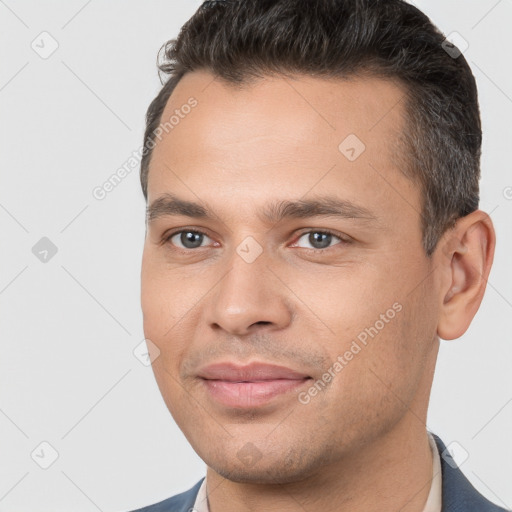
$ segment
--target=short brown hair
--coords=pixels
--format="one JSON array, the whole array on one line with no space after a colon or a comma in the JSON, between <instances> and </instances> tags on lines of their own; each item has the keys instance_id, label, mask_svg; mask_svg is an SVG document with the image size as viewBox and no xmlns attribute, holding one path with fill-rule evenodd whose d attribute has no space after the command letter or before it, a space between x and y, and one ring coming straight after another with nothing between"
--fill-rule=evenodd
<instances>
[{"instance_id":1,"label":"short brown hair","mask_svg":"<svg viewBox=\"0 0 512 512\"><path fill-rule=\"evenodd\" d=\"M164 58L158 64L160 72L169 77L160 92L148 107L140 179L144 196L147 202L147 185L151 151L164 108L174 89L185 73L197 70L207 70L228 83L241 85L255 79L276 74L286 75L301 74L318 77L341 78L366 74L396 80L406 87L406 124L398 141L400 150L396 158L403 173L419 185L422 192L422 226L423 246L427 256L431 256L442 234L454 225L457 219L477 209L479 200L480 159L482 136L476 82L468 64L461 53L447 45L445 37L421 11L402 0L218 0L204 3L182 28L177 39L170 39L161 49Z\"/></svg>"}]
</instances>

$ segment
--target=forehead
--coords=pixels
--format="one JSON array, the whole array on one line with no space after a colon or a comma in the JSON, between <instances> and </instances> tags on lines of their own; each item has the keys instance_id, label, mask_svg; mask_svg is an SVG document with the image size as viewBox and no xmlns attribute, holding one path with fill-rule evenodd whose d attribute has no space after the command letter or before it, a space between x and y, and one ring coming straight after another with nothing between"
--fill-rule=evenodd
<instances>
[{"instance_id":1,"label":"forehead","mask_svg":"<svg viewBox=\"0 0 512 512\"><path fill-rule=\"evenodd\" d=\"M309 190L319 193L343 188L351 196L360 195L370 201L394 201L397 208L405 206L397 203L392 194L409 196L409 202L420 204L417 191L396 166L397 138L404 126L405 89L395 82L374 77L359 77L340 80L306 77L270 77L236 88L204 70L185 75L172 94L162 114L161 125L173 118L172 127L164 132L153 151L148 182L148 202L154 200L161 194L178 188L189 196L216 193L228 200L230 191L245 192L253 198L274 196L293 199L304 196Z\"/></svg>"},{"instance_id":2,"label":"forehead","mask_svg":"<svg viewBox=\"0 0 512 512\"><path fill-rule=\"evenodd\" d=\"M196 71L186 74L178 84L170 97L162 115L162 123L180 113L193 97L197 102L197 107L193 109L193 116L186 114L172 130L176 140L193 135L196 140L210 145L231 143L248 136L268 136L272 131L274 136L286 134L298 140L317 142L321 138L328 146L332 141L330 135L334 135L334 142L345 133L355 133L374 147L382 138L389 139L400 132L403 126L405 88L398 82L371 76L352 77L345 79L316 78L299 75L292 79L284 76L270 77L237 86L226 82L206 71ZM183 122L187 116L198 122ZM198 131L199 123L203 129Z\"/></svg>"}]
</instances>

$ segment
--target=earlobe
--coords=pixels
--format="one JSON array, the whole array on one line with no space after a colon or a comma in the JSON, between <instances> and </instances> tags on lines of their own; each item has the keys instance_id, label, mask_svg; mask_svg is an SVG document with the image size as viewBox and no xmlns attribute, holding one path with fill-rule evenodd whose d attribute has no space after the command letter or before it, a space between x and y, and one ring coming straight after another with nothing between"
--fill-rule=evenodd
<instances>
[{"instance_id":1,"label":"earlobe","mask_svg":"<svg viewBox=\"0 0 512 512\"><path fill-rule=\"evenodd\" d=\"M495 234L492 222L489 216L484 212L477 210L459 220L449 238L443 241L439 256L440 260L439 264L443 266L445 279L440 290L440 310L437 333L440 338L448 340L455 339L463 335L468 328L481 303L484 294L494 255L495 239Z\"/></svg>"}]
</instances>

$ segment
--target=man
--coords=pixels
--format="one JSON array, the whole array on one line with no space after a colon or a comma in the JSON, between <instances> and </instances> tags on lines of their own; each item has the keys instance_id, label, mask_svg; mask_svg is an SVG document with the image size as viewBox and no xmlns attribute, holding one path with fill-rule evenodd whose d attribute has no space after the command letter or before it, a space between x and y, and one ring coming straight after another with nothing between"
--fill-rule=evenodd
<instances>
[{"instance_id":1,"label":"man","mask_svg":"<svg viewBox=\"0 0 512 512\"><path fill-rule=\"evenodd\" d=\"M205 3L166 47L160 69L171 76L148 110L141 183L148 206L141 293L144 327L157 384L173 417L207 467L207 476L187 492L141 510L148 511L367 511L438 512L502 510L479 494L457 467L441 439L426 430L427 409L440 339L456 339L466 331L482 300L494 253L495 235L490 216L478 209L481 129L475 80L465 59L418 9L400 0L229 0Z\"/></svg>"}]
</instances>

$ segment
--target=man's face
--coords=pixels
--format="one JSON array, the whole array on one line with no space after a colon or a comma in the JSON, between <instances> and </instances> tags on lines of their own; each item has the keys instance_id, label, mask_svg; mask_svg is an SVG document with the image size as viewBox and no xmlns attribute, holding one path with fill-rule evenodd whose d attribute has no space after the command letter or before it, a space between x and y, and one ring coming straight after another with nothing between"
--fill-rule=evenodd
<instances>
[{"instance_id":1,"label":"man's face","mask_svg":"<svg viewBox=\"0 0 512 512\"><path fill-rule=\"evenodd\" d=\"M438 344L435 263L426 258L421 244L421 192L393 163L394 142L404 123L403 90L393 83L374 78L340 81L270 78L239 90L202 71L186 75L174 91L163 114L162 124L176 114L180 118L154 148L148 182L148 205L168 195L203 207L182 209L161 202L148 223L142 266L142 305L145 335L161 352L152 364L156 380L171 414L201 458L218 473L235 481L270 482L296 481L355 454L398 428L408 432L423 428ZM347 203L338 216L317 208L279 208L280 203L322 201L327 198ZM256 363L282 367L257 367Z\"/></svg>"}]
</instances>

